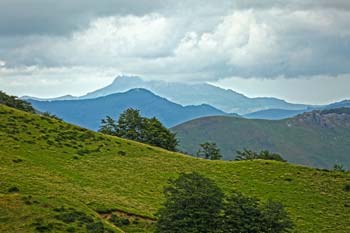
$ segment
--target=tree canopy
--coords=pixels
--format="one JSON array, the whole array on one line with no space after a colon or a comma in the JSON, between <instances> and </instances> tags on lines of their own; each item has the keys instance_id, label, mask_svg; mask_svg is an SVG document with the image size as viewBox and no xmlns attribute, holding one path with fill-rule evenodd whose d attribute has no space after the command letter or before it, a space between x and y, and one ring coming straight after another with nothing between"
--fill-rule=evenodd
<instances>
[{"instance_id":1,"label":"tree canopy","mask_svg":"<svg viewBox=\"0 0 350 233\"><path fill-rule=\"evenodd\" d=\"M183 174L182 172L177 179L170 179L170 186L166 187L164 191L166 200L163 208L159 210L157 214L159 218L156 225L156 232L161 233L167 233L174 232L183 233L187 232L202 233L213 233L217 232L224 233L283 233L290 232L293 228L293 224L282 204L271 200L264 203L255 198L247 197L238 192L232 192L229 196L225 196L216 184L211 180L197 173Z\"/></svg>"},{"instance_id":2,"label":"tree canopy","mask_svg":"<svg viewBox=\"0 0 350 233\"><path fill-rule=\"evenodd\" d=\"M35 110L30 103L27 102L18 98L19 97L13 96L7 95L7 94L1 91L0 92L0 104L1 104L18 109L24 111L32 113L35 113Z\"/></svg>"},{"instance_id":3,"label":"tree canopy","mask_svg":"<svg viewBox=\"0 0 350 233\"><path fill-rule=\"evenodd\" d=\"M219 160L223 157L222 156L220 152L220 150L217 146L216 143L210 142L206 142L201 144L200 143L200 148L197 152L197 156L203 158L213 160Z\"/></svg>"},{"instance_id":4,"label":"tree canopy","mask_svg":"<svg viewBox=\"0 0 350 233\"><path fill-rule=\"evenodd\" d=\"M99 132L128 139L137 141L151 145L161 147L171 151L175 151L178 144L175 134L162 125L162 124L156 117L150 118L142 117L139 110L134 109L130 108L121 113L117 122L109 116L102 120Z\"/></svg>"},{"instance_id":5,"label":"tree canopy","mask_svg":"<svg viewBox=\"0 0 350 233\"><path fill-rule=\"evenodd\" d=\"M242 151L236 151L237 155L235 159L236 160L238 161L243 160L252 160L257 159L270 160L274 160L284 162L286 162L286 160L280 155L276 153L272 153L267 150L263 150L259 152L260 153L251 150L245 149Z\"/></svg>"},{"instance_id":6,"label":"tree canopy","mask_svg":"<svg viewBox=\"0 0 350 233\"><path fill-rule=\"evenodd\" d=\"M164 206L157 214L159 217L156 227L156 232L163 233L171 233L175 232L182 233L186 233L190 232L197 233L208 233L219 232L218 229L220 225L220 214L222 207L222 202L223 194L221 191L213 181L204 177L197 173L186 174L182 173L177 179L170 180L170 186L166 187L164 191L166 199Z\"/></svg>"}]
</instances>

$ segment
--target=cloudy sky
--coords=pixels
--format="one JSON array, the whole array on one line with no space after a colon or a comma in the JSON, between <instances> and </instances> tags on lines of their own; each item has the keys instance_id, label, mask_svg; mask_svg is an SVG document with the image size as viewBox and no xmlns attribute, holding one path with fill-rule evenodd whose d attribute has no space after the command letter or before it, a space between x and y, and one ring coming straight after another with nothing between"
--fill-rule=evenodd
<instances>
[{"instance_id":1,"label":"cloudy sky","mask_svg":"<svg viewBox=\"0 0 350 233\"><path fill-rule=\"evenodd\" d=\"M133 74L149 79L186 82L208 82L225 88L229 88L250 96L274 96L290 101L317 104L330 102L350 97L350 1L345 0L220 0L61 0L0 0L0 89L15 95L32 95L40 97L51 97L67 94L80 95L108 84L119 74Z\"/></svg>"}]
</instances>

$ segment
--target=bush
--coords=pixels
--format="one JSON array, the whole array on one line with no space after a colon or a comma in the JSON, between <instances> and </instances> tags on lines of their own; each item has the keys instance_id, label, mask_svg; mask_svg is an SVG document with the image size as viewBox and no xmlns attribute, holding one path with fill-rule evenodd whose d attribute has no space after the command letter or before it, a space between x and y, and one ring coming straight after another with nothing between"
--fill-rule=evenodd
<instances>
[{"instance_id":1,"label":"bush","mask_svg":"<svg viewBox=\"0 0 350 233\"><path fill-rule=\"evenodd\" d=\"M254 151L246 149L242 150L244 151L236 151L237 155L235 160L237 161L246 160L262 159L263 160L273 160L282 162L286 162L286 160L282 158L282 156L276 153L272 153L267 150L263 150L258 153Z\"/></svg>"},{"instance_id":2,"label":"bush","mask_svg":"<svg viewBox=\"0 0 350 233\"><path fill-rule=\"evenodd\" d=\"M345 184L344 189L345 192L350 192L350 184Z\"/></svg>"},{"instance_id":3,"label":"bush","mask_svg":"<svg viewBox=\"0 0 350 233\"><path fill-rule=\"evenodd\" d=\"M8 190L9 193L16 193L20 191L19 188L18 188L14 186L15 187L10 187Z\"/></svg>"},{"instance_id":4,"label":"bush","mask_svg":"<svg viewBox=\"0 0 350 233\"><path fill-rule=\"evenodd\" d=\"M156 227L156 232L165 233L171 233L175 232L179 233L196 232L217 232L218 228L220 225L220 214L222 207L222 202L223 194L221 191L213 181L204 177L197 173L186 174L182 173L177 179L170 180L170 186L166 187L164 191L166 199L164 206L157 214L159 218Z\"/></svg>"},{"instance_id":5,"label":"bush","mask_svg":"<svg viewBox=\"0 0 350 233\"><path fill-rule=\"evenodd\" d=\"M125 226L130 224L130 223L129 219L120 217L116 215L112 215L110 219L110 223L111 222L116 226L120 227Z\"/></svg>"},{"instance_id":6,"label":"bush","mask_svg":"<svg viewBox=\"0 0 350 233\"><path fill-rule=\"evenodd\" d=\"M156 232L161 233L175 232L182 233L182 232L213 233L217 232L224 233L228 232L233 233L277 233L290 232L293 228L293 224L282 204L269 200L263 206L258 199L244 196L238 192L234 192L229 196L225 198L223 194L217 186L210 180L196 173L189 174L180 174L178 179L170 181L171 185L165 189L165 193L166 201L163 208L157 214L159 218L156 224Z\"/></svg>"}]
</instances>

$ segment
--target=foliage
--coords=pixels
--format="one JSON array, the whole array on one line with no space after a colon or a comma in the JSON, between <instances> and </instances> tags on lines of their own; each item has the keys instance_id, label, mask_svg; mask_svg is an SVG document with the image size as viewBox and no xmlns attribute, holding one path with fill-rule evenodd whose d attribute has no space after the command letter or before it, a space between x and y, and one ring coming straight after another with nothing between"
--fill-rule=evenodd
<instances>
[{"instance_id":1,"label":"foliage","mask_svg":"<svg viewBox=\"0 0 350 233\"><path fill-rule=\"evenodd\" d=\"M99 131L100 132L104 134L106 134L114 136L116 135L116 128L117 128L115 120L109 116L106 116L106 118L101 120L101 125Z\"/></svg>"},{"instance_id":2,"label":"foliage","mask_svg":"<svg viewBox=\"0 0 350 233\"><path fill-rule=\"evenodd\" d=\"M46 117L52 118L57 120L62 121L62 119L53 114L50 114L52 113L45 111L47 112L43 112L42 115Z\"/></svg>"},{"instance_id":3,"label":"foliage","mask_svg":"<svg viewBox=\"0 0 350 233\"><path fill-rule=\"evenodd\" d=\"M1 91L0 92L0 104L1 104L18 109L24 111L32 113L35 113L35 109L33 108L31 104L23 100L22 100L15 96L10 96L5 93Z\"/></svg>"},{"instance_id":4,"label":"foliage","mask_svg":"<svg viewBox=\"0 0 350 233\"><path fill-rule=\"evenodd\" d=\"M237 155L235 160L239 161L244 160L252 160L256 159L269 160L274 160L282 162L286 162L287 161L283 159L282 156L276 153L272 153L267 150L263 150L258 153L254 151L246 149L242 150L244 151L236 151Z\"/></svg>"},{"instance_id":5,"label":"foliage","mask_svg":"<svg viewBox=\"0 0 350 233\"><path fill-rule=\"evenodd\" d=\"M279 233L288 232L293 228L293 224L282 204L269 200L264 205L260 205L259 200L255 198L246 197L237 192L232 192L232 194L224 199L224 195L215 183L211 180L197 173L182 174L175 180L170 180L171 186L165 188L166 201L163 208L158 212L159 218L157 225L157 232L161 233L172 232L195 232L248 233Z\"/></svg>"},{"instance_id":6,"label":"foliage","mask_svg":"<svg viewBox=\"0 0 350 233\"><path fill-rule=\"evenodd\" d=\"M164 204L164 208L160 209L158 213L159 218L156 227L156 232L166 233L167 232L171 233L172 232L184 233L191 232L195 233L216 232L220 224L220 212L222 208L222 202L223 194L216 184L211 180L202 176L197 173L183 174L182 172L177 179L170 180L171 185L165 188L165 193L166 201Z\"/></svg>"},{"instance_id":7,"label":"foliage","mask_svg":"<svg viewBox=\"0 0 350 233\"><path fill-rule=\"evenodd\" d=\"M333 171L341 172L345 172L346 171L343 165L341 164L334 164L333 169Z\"/></svg>"},{"instance_id":8,"label":"foliage","mask_svg":"<svg viewBox=\"0 0 350 233\"><path fill-rule=\"evenodd\" d=\"M175 136L172 132L162 125L162 124L158 119L154 117L149 119L141 116L139 110L129 108L122 113L119 118L117 122L108 116L102 120L102 123L99 132L110 135L117 136L128 139L132 140L137 141L151 145L160 147L171 151L175 151L177 146L178 142Z\"/></svg>"},{"instance_id":9,"label":"foliage","mask_svg":"<svg viewBox=\"0 0 350 233\"><path fill-rule=\"evenodd\" d=\"M216 143L208 142L207 142L200 144L200 146L201 147L197 152L197 157L201 157L206 159L215 160L219 160L223 157L222 156L220 152L220 150L217 146Z\"/></svg>"}]
</instances>

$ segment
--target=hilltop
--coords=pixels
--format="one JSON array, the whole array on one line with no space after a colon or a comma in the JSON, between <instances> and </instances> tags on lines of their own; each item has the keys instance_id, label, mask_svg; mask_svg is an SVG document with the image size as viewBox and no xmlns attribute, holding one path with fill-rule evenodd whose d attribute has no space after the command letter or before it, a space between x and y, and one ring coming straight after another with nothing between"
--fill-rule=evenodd
<instances>
[{"instance_id":1,"label":"hilltop","mask_svg":"<svg viewBox=\"0 0 350 233\"><path fill-rule=\"evenodd\" d=\"M202 160L139 143L97 133L47 117L24 112L0 105L0 175L1 179L0 194L0 232L90 232L113 232L152 232L156 212L161 206L164 200L162 191L169 177L175 177L181 172L190 172L195 171L215 180L223 191L238 190L247 195L259 197L263 200L270 198L283 202L296 225L296 232L350 232L350 204L346 187L350 182L350 174L325 171L273 161L253 161L231 162ZM130 224L117 227L107 220L113 215L129 220Z\"/></svg>"},{"instance_id":2,"label":"hilltop","mask_svg":"<svg viewBox=\"0 0 350 233\"><path fill-rule=\"evenodd\" d=\"M171 129L177 134L180 141L181 150L194 154L198 150L199 144L208 141L216 142L224 155L225 159L234 159L234 155L237 150L250 149L258 151L266 149L278 153L282 154L284 158L293 163L301 164L309 166L325 168L331 168L335 163L340 163L346 166L350 166L350 158L349 154L350 148L350 116L347 112L347 107L342 110L319 110L301 114L293 118L282 120L259 120L220 116L216 117L208 117L197 119L179 125Z\"/></svg>"}]
</instances>

